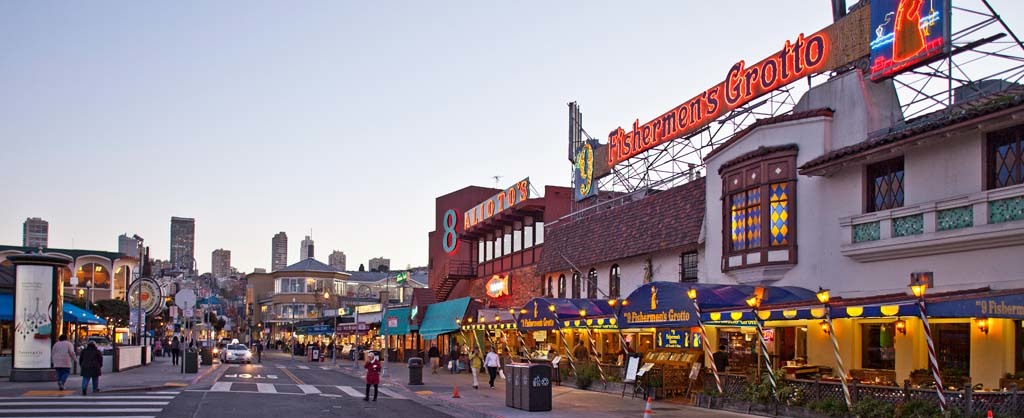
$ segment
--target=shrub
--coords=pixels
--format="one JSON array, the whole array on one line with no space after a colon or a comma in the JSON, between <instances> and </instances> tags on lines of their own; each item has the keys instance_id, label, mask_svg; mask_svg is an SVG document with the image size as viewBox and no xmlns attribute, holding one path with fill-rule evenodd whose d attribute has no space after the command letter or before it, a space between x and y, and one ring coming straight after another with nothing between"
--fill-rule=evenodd
<instances>
[{"instance_id":1,"label":"shrub","mask_svg":"<svg viewBox=\"0 0 1024 418\"><path fill-rule=\"evenodd\" d=\"M860 418L890 418L895 416L896 409L894 405L888 402L869 397L864 398L853 404L852 412Z\"/></svg>"},{"instance_id":2,"label":"shrub","mask_svg":"<svg viewBox=\"0 0 1024 418\"><path fill-rule=\"evenodd\" d=\"M823 415L831 417L838 417L845 416L849 411L849 410L844 400L830 399L823 400L815 401L808 404L808 408Z\"/></svg>"},{"instance_id":3,"label":"shrub","mask_svg":"<svg viewBox=\"0 0 1024 418\"><path fill-rule=\"evenodd\" d=\"M919 399L913 399L900 405L898 409L898 417L903 418L933 418L941 415L941 412L937 405L927 401Z\"/></svg>"},{"instance_id":4,"label":"shrub","mask_svg":"<svg viewBox=\"0 0 1024 418\"><path fill-rule=\"evenodd\" d=\"M578 365L576 369L576 378L575 383L578 389L588 389L594 381L600 378L600 374L596 364L589 362L583 362Z\"/></svg>"}]
</instances>

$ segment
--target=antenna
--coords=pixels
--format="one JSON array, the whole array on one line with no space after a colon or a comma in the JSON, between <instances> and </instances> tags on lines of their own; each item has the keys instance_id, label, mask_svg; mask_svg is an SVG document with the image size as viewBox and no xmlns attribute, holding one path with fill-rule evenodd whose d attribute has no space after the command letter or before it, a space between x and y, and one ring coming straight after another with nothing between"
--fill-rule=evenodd
<instances>
[{"instance_id":1,"label":"antenna","mask_svg":"<svg viewBox=\"0 0 1024 418\"><path fill-rule=\"evenodd\" d=\"M490 176L495 180L495 188L499 188L499 186L500 180L505 176L495 175L494 176Z\"/></svg>"}]
</instances>

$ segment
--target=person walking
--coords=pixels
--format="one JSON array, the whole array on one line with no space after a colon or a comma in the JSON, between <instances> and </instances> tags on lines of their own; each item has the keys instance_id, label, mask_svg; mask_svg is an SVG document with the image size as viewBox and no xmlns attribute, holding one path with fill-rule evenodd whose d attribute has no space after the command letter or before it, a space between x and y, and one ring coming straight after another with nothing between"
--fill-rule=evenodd
<instances>
[{"instance_id":1,"label":"person walking","mask_svg":"<svg viewBox=\"0 0 1024 418\"><path fill-rule=\"evenodd\" d=\"M459 347L457 343L453 341L451 344L449 356L450 357L450 361L449 365L451 366L451 374L455 374L458 373L458 363L460 355Z\"/></svg>"},{"instance_id":2,"label":"person walking","mask_svg":"<svg viewBox=\"0 0 1024 418\"><path fill-rule=\"evenodd\" d=\"M474 389L478 389L478 374L483 365L483 360L477 348L474 348L471 353L469 359L470 366L472 375L473 387Z\"/></svg>"},{"instance_id":3,"label":"person walking","mask_svg":"<svg viewBox=\"0 0 1024 418\"><path fill-rule=\"evenodd\" d=\"M496 378L498 374L498 369L500 366L500 360L492 345L489 351L484 360L484 365L487 369L489 374L489 385L491 389L495 389L494 383Z\"/></svg>"},{"instance_id":4,"label":"person walking","mask_svg":"<svg viewBox=\"0 0 1024 418\"><path fill-rule=\"evenodd\" d=\"M439 366L439 351L436 345L436 343L432 343L430 348L428 351L428 358L431 364L432 370L432 374L436 374Z\"/></svg>"},{"instance_id":5,"label":"person walking","mask_svg":"<svg viewBox=\"0 0 1024 418\"><path fill-rule=\"evenodd\" d=\"M153 346L153 355L154 357L158 357L162 355L162 343L160 340L156 340Z\"/></svg>"},{"instance_id":6,"label":"person walking","mask_svg":"<svg viewBox=\"0 0 1024 418\"><path fill-rule=\"evenodd\" d=\"M99 392L99 379L103 364L103 356L97 347L96 342L90 341L85 349L81 353L79 361L81 367L82 387L81 385L82 395L86 395L88 385L90 380L92 381L93 393Z\"/></svg>"},{"instance_id":7,"label":"person walking","mask_svg":"<svg viewBox=\"0 0 1024 418\"><path fill-rule=\"evenodd\" d=\"M366 356L367 360L364 367L367 371L366 378L366 388L364 401L369 401L370 387L373 386L373 401L377 401L378 391L378 386L380 382L380 376L381 364L372 351L367 351Z\"/></svg>"},{"instance_id":8,"label":"person walking","mask_svg":"<svg viewBox=\"0 0 1024 418\"><path fill-rule=\"evenodd\" d=\"M171 342L172 365L178 365L179 363L181 352L181 342L178 336L174 336Z\"/></svg>"},{"instance_id":9,"label":"person walking","mask_svg":"<svg viewBox=\"0 0 1024 418\"><path fill-rule=\"evenodd\" d=\"M76 361L76 356L74 346L68 341L67 334L60 336L58 342L54 344L51 350L51 359L53 366L57 372L58 386L62 392L65 388L65 384L71 372L71 368Z\"/></svg>"},{"instance_id":10,"label":"person walking","mask_svg":"<svg viewBox=\"0 0 1024 418\"><path fill-rule=\"evenodd\" d=\"M257 340L255 345L255 349L257 354L257 361L258 363L262 363L263 342Z\"/></svg>"}]
</instances>

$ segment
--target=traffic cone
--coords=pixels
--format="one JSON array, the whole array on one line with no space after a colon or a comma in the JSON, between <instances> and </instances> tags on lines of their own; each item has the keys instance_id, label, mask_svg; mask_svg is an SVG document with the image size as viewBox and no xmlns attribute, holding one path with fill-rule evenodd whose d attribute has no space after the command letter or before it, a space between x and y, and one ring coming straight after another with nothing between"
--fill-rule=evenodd
<instances>
[{"instance_id":1,"label":"traffic cone","mask_svg":"<svg viewBox=\"0 0 1024 418\"><path fill-rule=\"evenodd\" d=\"M993 412L990 410L988 410L987 413L987 418L993 418Z\"/></svg>"},{"instance_id":2,"label":"traffic cone","mask_svg":"<svg viewBox=\"0 0 1024 418\"><path fill-rule=\"evenodd\" d=\"M453 389L453 394L452 398L461 398L461 396L459 394L459 392L457 386L453 386L454 390Z\"/></svg>"},{"instance_id":3,"label":"traffic cone","mask_svg":"<svg viewBox=\"0 0 1024 418\"><path fill-rule=\"evenodd\" d=\"M652 418L652 401L653 401L652 397L648 397L645 410L644 413L643 418Z\"/></svg>"}]
</instances>

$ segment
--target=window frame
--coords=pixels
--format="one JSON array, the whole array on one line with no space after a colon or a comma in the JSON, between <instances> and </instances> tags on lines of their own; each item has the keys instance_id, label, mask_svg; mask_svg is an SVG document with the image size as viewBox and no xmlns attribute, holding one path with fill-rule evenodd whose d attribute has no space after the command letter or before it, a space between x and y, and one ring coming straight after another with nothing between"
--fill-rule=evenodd
<instances>
[{"instance_id":1,"label":"window frame","mask_svg":"<svg viewBox=\"0 0 1024 418\"><path fill-rule=\"evenodd\" d=\"M576 299L581 297L582 289L582 278L581 273L577 271L573 271L572 275L571 294L572 298Z\"/></svg>"},{"instance_id":2,"label":"window frame","mask_svg":"<svg viewBox=\"0 0 1024 418\"><path fill-rule=\"evenodd\" d=\"M901 208L905 206L906 198L906 165L905 156L901 155L899 156L865 165L864 168L864 177L865 185L864 190L865 196L864 209L864 213L871 213ZM887 177L895 173L893 167L898 164L902 175L900 188L902 189L902 200L896 202L896 196L893 197L893 206L875 207L875 180L883 171Z\"/></svg>"},{"instance_id":3,"label":"window frame","mask_svg":"<svg viewBox=\"0 0 1024 418\"><path fill-rule=\"evenodd\" d=\"M680 253L680 264L679 281L682 283L691 282L695 282L699 280L699 255L697 251L692 251L688 252ZM693 276L691 277L686 275L687 269L688 269L687 260L688 256L693 256Z\"/></svg>"},{"instance_id":4,"label":"window frame","mask_svg":"<svg viewBox=\"0 0 1024 418\"><path fill-rule=\"evenodd\" d=\"M618 264L614 264L610 267L609 274L609 285L608 298L619 298L621 295L620 287L621 283L621 269Z\"/></svg>"},{"instance_id":5,"label":"window frame","mask_svg":"<svg viewBox=\"0 0 1024 418\"><path fill-rule=\"evenodd\" d=\"M598 274L596 268L591 268L588 273L586 284L586 289L587 299L596 299L598 296Z\"/></svg>"},{"instance_id":6,"label":"window frame","mask_svg":"<svg viewBox=\"0 0 1024 418\"><path fill-rule=\"evenodd\" d=\"M721 264L723 272L774 265L797 265L798 217L798 181L796 167L796 158L798 151L795 147L770 152L741 163L723 166L720 172L722 183L721 207L722 225L722 259ZM743 249L732 249L732 240L731 203L734 195L759 189L760 229L760 245L752 249L746 241ZM788 189L786 202L787 218L786 245L771 245L771 185L785 183ZM779 261L768 261L768 253L772 251L788 251L788 259ZM730 265L730 257L741 257L741 264ZM750 255L759 254L758 262L748 262Z\"/></svg>"},{"instance_id":7,"label":"window frame","mask_svg":"<svg viewBox=\"0 0 1024 418\"><path fill-rule=\"evenodd\" d=\"M984 163L985 174L986 190L991 190L1024 184L1024 124L1022 124L987 133L985 136L985 165ZM997 178L995 159L995 144L1000 142L1016 142L1017 152L1016 166L1019 179L1016 183L1011 177L1009 184L999 186Z\"/></svg>"},{"instance_id":8,"label":"window frame","mask_svg":"<svg viewBox=\"0 0 1024 418\"><path fill-rule=\"evenodd\" d=\"M566 294L566 278L565 274L560 274L558 278L558 297L560 298L564 298Z\"/></svg>"}]
</instances>

